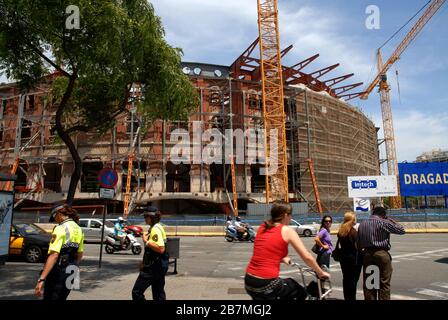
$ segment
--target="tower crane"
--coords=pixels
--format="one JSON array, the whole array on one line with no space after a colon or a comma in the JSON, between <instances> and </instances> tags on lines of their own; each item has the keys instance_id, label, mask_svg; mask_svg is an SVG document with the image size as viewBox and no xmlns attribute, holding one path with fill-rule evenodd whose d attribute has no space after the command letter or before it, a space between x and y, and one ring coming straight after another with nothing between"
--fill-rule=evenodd
<instances>
[{"instance_id":1,"label":"tower crane","mask_svg":"<svg viewBox=\"0 0 448 320\"><path fill-rule=\"evenodd\" d=\"M377 51L377 63L378 73L372 82L361 96L361 99L365 100L377 85L379 87L383 124L384 132L384 138L386 146L386 151L388 174L397 176L398 190L399 190L398 167L392 113L390 98L390 87L387 80L387 72L390 68L400 57L406 49L413 41L429 21L442 6L446 0L432 0L428 7L410 31L398 46L387 61L384 64L380 47ZM401 203L400 190L398 196L391 198L391 208L401 208Z\"/></svg>"},{"instance_id":2,"label":"tower crane","mask_svg":"<svg viewBox=\"0 0 448 320\"><path fill-rule=\"evenodd\" d=\"M138 127L136 132L135 137L132 143L128 157L128 168L126 184L126 191L124 201L124 219L127 219L130 210L128 209L131 207L130 202L130 193L131 181L133 164L133 160L135 151L135 147L139 136L140 128L141 127Z\"/></svg>"},{"instance_id":3,"label":"tower crane","mask_svg":"<svg viewBox=\"0 0 448 320\"><path fill-rule=\"evenodd\" d=\"M288 185L287 156L284 102L282 68L281 59L278 14L278 0L257 0L258 10L259 41L260 55L260 71L262 82L262 91L264 134L265 167L266 187L266 201L267 203L277 200L283 200L288 202ZM274 138L277 133L277 139Z\"/></svg>"},{"instance_id":4,"label":"tower crane","mask_svg":"<svg viewBox=\"0 0 448 320\"><path fill-rule=\"evenodd\" d=\"M231 170L232 184L233 204L233 208L234 216L237 217L238 215L238 205L237 196L236 179L235 166L234 161L234 157L233 153L229 156L230 158Z\"/></svg>"}]
</instances>

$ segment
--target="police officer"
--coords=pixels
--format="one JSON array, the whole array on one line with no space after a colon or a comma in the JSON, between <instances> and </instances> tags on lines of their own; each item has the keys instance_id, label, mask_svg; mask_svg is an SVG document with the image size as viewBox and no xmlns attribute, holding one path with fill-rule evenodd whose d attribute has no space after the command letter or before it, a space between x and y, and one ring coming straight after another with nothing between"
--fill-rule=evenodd
<instances>
[{"instance_id":1,"label":"police officer","mask_svg":"<svg viewBox=\"0 0 448 320\"><path fill-rule=\"evenodd\" d=\"M150 226L148 233L143 235L143 240L145 244L145 249L142 266L141 270L132 290L132 296L133 300L145 300L144 293L149 286L152 286L152 290L153 300L166 300L166 297L164 289L165 283L165 276L168 269L168 255L165 249L167 240L166 234L164 229L160 223L161 215L160 211L155 207L152 206L147 208L143 215L146 223Z\"/></svg>"},{"instance_id":2,"label":"police officer","mask_svg":"<svg viewBox=\"0 0 448 320\"><path fill-rule=\"evenodd\" d=\"M79 277L78 266L82 258L84 245L84 235L81 229L75 221L80 220L76 210L65 204L59 204L54 207L51 212L50 222L55 222L59 224L53 230L48 252L48 257L35 288L35 293L37 297L41 297L43 292L43 296L44 300L66 300L71 290L72 286L70 276Z\"/></svg>"}]
</instances>

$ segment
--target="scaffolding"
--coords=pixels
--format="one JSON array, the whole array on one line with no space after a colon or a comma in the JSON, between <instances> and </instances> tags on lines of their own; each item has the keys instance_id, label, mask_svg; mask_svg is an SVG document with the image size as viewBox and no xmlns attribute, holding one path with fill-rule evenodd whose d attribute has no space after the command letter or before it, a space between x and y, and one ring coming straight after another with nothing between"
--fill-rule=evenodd
<instances>
[{"instance_id":1,"label":"scaffolding","mask_svg":"<svg viewBox=\"0 0 448 320\"><path fill-rule=\"evenodd\" d=\"M235 138L228 140L222 136L221 163L205 163L201 161L177 164L171 161L171 152L177 141L172 134L174 129L185 129L188 133L192 155L202 154L209 143L202 135L205 129L228 129L256 133L263 129L261 85L259 79L232 73L232 67L183 63L192 70L189 75L200 96L200 104L187 121L171 121L157 120L137 139L137 151L133 164L130 191L135 194L135 202L139 205L169 196L185 199L185 207L200 198L210 204L219 203L228 207L228 200L224 191L235 188L238 195L237 207L244 211L244 202L264 201L265 195L265 178L260 171L264 166L262 142L259 135L250 138L255 144L249 145L249 137L245 136L243 145ZM322 205L324 211L337 211L353 207L347 192L347 176L360 175L375 175L379 173L378 159L377 130L372 122L359 110L327 93L313 91L300 84L284 86L289 193L296 195L292 201L306 201L318 211L306 160L312 158ZM42 180L43 189L32 195L34 200L43 202L54 201L56 193L61 199L67 190L72 168L71 158L65 146L61 144L52 131L55 113L51 98L46 91L28 93L34 95L34 108L25 107L23 118L31 122L29 136L42 131L41 139L37 139L22 152L20 159L27 167L26 187L16 192L25 194L34 188L33 177ZM78 133L73 137L83 163L83 173L76 195L76 199L96 199L98 186L96 175L104 166L113 166L119 173L119 181L117 185L117 199L123 201L128 169L127 165L129 146L135 136L135 119L129 104L129 113L119 116L114 128L100 137L92 133ZM3 138L0 142L2 153L2 170L9 171L14 161L14 149L18 118L19 94L10 94L2 97L8 102L6 110L2 110ZM226 152L226 144L235 155L242 150L244 163L235 158L233 184L231 167ZM166 201L167 211L183 212L177 201ZM223 70L220 78L213 74L214 69ZM246 161L251 154L256 154L255 161ZM202 69L200 74L193 74L194 67ZM197 132L192 129L200 123L201 130Z\"/></svg>"}]
</instances>

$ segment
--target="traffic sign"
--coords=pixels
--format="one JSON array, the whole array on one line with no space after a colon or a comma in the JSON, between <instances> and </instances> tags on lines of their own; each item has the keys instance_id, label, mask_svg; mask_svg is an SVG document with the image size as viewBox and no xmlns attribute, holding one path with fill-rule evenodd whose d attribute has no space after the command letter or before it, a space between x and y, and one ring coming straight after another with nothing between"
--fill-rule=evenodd
<instances>
[{"instance_id":1,"label":"traffic sign","mask_svg":"<svg viewBox=\"0 0 448 320\"><path fill-rule=\"evenodd\" d=\"M104 188L100 188L100 192L99 194L101 199L109 200L113 200L115 195L115 191L114 189Z\"/></svg>"},{"instance_id":2,"label":"traffic sign","mask_svg":"<svg viewBox=\"0 0 448 320\"><path fill-rule=\"evenodd\" d=\"M111 168L105 168L100 171L98 175L98 179L99 183L102 188L114 188L116 185L118 181L118 175L117 171Z\"/></svg>"}]
</instances>

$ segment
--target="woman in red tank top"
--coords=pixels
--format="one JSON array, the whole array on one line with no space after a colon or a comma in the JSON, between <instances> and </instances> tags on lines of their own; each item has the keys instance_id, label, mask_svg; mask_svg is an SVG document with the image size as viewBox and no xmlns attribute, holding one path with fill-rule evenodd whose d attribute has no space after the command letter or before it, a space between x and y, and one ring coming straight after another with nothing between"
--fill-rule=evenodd
<instances>
[{"instance_id":1,"label":"woman in red tank top","mask_svg":"<svg viewBox=\"0 0 448 320\"><path fill-rule=\"evenodd\" d=\"M290 299L304 300L306 297L305 289L292 278L283 279L279 277L280 267L280 263L290 264L291 260L288 256L288 246L290 243L306 264L316 272L320 278L330 278L329 274L325 272L320 268L311 254L306 248L295 231L287 226L291 220L292 208L290 204L283 202L275 202L271 210L271 219L264 222L259 228L255 240L253 254L246 271L245 282L245 286L247 293L255 300Z\"/></svg>"}]
</instances>

